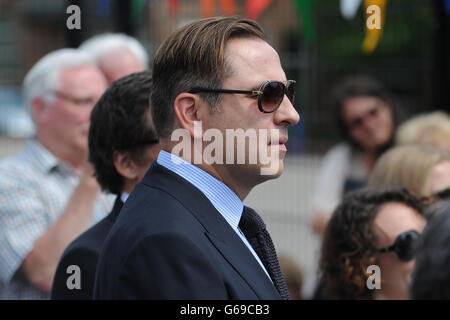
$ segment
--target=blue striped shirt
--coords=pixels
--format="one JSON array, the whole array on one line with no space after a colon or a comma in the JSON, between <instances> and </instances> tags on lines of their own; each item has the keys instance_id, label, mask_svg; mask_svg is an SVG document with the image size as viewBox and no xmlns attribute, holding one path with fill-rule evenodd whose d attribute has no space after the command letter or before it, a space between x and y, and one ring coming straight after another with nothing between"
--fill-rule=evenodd
<instances>
[{"instance_id":1,"label":"blue striped shirt","mask_svg":"<svg viewBox=\"0 0 450 320\"><path fill-rule=\"evenodd\" d=\"M241 239L248 248L260 265L268 277L270 277L264 266L256 253L238 226L243 212L244 204L232 190L222 182L198 167L171 153L161 150L157 159L157 163L172 171L191 183L205 195L216 209L224 218Z\"/></svg>"}]
</instances>

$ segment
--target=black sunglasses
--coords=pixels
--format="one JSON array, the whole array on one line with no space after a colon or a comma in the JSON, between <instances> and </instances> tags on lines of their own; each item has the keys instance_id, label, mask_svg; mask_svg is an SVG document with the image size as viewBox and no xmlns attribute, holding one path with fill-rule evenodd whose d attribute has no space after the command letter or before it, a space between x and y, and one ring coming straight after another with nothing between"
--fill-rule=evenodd
<instances>
[{"instance_id":1,"label":"black sunglasses","mask_svg":"<svg viewBox=\"0 0 450 320\"><path fill-rule=\"evenodd\" d=\"M295 80L289 80L285 82L280 81L276 80L270 80L272 81L267 81L261 86L259 90L253 91L238 90L224 89L216 89L196 87L192 89L188 92L193 94L201 92L220 93L224 93L245 94L253 96L258 96L258 107L261 112L266 113L271 113L276 111L279 107L285 94L293 105L294 101L294 86L296 82Z\"/></svg>"},{"instance_id":2,"label":"black sunglasses","mask_svg":"<svg viewBox=\"0 0 450 320\"><path fill-rule=\"evenodd\" d=\"M446 188L444 189L439 190L435 192L434 192L432 196L437 199L441 200L445 200L449 198L450 198L450 188Z\"/></svg>"},{"instance_id":3,"label":"black sunglasses","mask_svg":"<svg viewBox=\"0 0 450 320\"><path fill-rule=\"evenodd\" d=\"M51 94L52 93L61 99L68 101L73 104L78 106L94 104L95 100L93 97L84 97L80 98L67 94L63 93L63 92L55 90L50 90Z\"/></svg>"},{"instance_id":4,"label":"black sunglasses","mask_svg":"<svg viewBox=\"0 0 450 320\"><path fill-rule=\"evenodd\" d=\"M417 231L413 230L409 230L398 235L393 245L389 247L385 248L379 250L380 253L394 251L399 259L400 260L406 262L411 260L415 257L420 241L420 235Z\"/></svg>"}]
</instances>

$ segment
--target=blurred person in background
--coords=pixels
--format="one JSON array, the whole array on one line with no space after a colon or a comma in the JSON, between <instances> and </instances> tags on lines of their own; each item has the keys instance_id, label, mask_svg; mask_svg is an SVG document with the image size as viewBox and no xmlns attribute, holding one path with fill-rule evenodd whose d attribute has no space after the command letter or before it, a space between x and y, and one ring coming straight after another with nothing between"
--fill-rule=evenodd
<instances>
[{"instance_id":1,"label":"blurred person in background","mask_svg":"<svg viewBox=\"0 0 450 320\"><path fill-rule=\"evenodd\" d=\"M450 240L450 205L447 205L445 211L431 221L426 227L423 233L421 245L417 255L415 267L412 276L412 280L410 288L410 298L423 300L428 299L440 300L445 299L450 299L450 250L449 246Z\"/></svg>"},{"instance_id":2,"label":"blurred person in background","mask_svg":"<svg viewBox=\"0 0 450 320\"><path fill-rule=\"evenodd\" d=\"M422 172L430 170L430 166L434 166L432 170L423 174L423 180L427 179L427 182L421 182L424 193L422 196L427 197L428 204L424 211L424 217L431 218L443 211L449 203L450 199L450 167L448 159L448 153L450 153L450 117L448 113L444 111L435 111L430 113L421 114L411 117L400 125L397 130L395 140L396 145L421 145L430 146L447 151L446 160L441 161L435 157L438 152L434 150L426 155L421 154L422 159L418 159L407 161L410 167L413 163L417 166L421 161L422 165L418 170ZM426 159L432 159L434 154L435 161L430 161L428 166L425 165ZM406 176L402 179L410 180ZM435 164L436 160L440 162ZM430 197L430 188L432 189ZM417 176L416 172L413 176ZM409 183L411 181L404 181Z\"/></svg>"},{"instance_id":3,"label":"blurred person in background","mask_svg":"<svg viewBox=\"0 0 450 320\"><path fill-rule=\"evenodd\" d=\"M394 123L393 102L389 94L382 84L368 76L356 75L345 78L337 84L332 93L332 106L341 134L345 140L327 152L322 162L313 197L313 206L312 227L314 232L321 236L324 231L332 212L346 193L364 186L378 156L392 145L395 127Z\"/></svg>"},{"instance_id":4,"label":"blurred person in background","mask_svg":"<svg viewBox=\"0 0 450 320\"><path fill-rule=\"evenodd\" d=\"M105 33L100 35L95 36L87 40L80 45L80 49L85 51L93 56L99 68L103 73L106 78L109 86L113 82L129 74L146 70L148 67L149 59L145 48L134 38L124 34Z\"/></svg>"},{"instance_id":5,"label":"blurred person in background","mask_svg":"<svg viewBox=\"0 0 450 320\"><path fill-rule=\"evenodd\" d=\"M25 100L36 128L35 137L29 140L23 153L3 160L0 165L0 299L44 299L49 297L55 271L62 253L70 242L95 222L99 221L112 208L112 198L100 193L100 188L93 174L93 168L88 162L88 134L91 110L106 88L106 81L89 55L75 49L61 49L48 54L38 61L26 75L23 85L23 91Z\"/></svg>"},{"instance_id":6,"label":"blurred person in background","mask_svg":"<svg viewBox=\"0 0 450 320\"><path fill-rule=\"evenodd\" d=\"M450 152L430 146L416 145L406 145L392 148L380 157L375 166L369 178L368 186L375 188L398 187L406 188L411 192L424 201L425 205L432 205L434 201L446 201L445 195L450 188ZM429 218L428 213L425 217Z\"/></svg>"},{"instance_id":7,"label":"blurred person in background","mask_svg":"<svg viewBox=\"0 0 450 320\"><path fill-rule=\"evenodd\" d=\"M319 297L325 299L407 299L411 273L414 266L414 260L421 233L426 223L421 214L422 206L418 198L403 189L362 189L348 194L334 212L325 231L320 260L321 280ZM368 282L375 285L377 280L369 279L374 273L368 266L379 266L379 287L369 287Z\"/></svg>"},{"instance_id":8,"label":"blurred person in background","mask_svg":"<svg viewBox=\"0 0 450 320\"><path fill-rule=\"evenodd\" d=\"M294 260L294 259L287 255L281 254L279 258L280 267L287 285L292 300L302 300L303 277L303 273L300 267Z\"/></svg>"},{"instance_id":9,"label":"blurred person in background","mask_svg":"<svg viewBox=\"0 0 450 320\"><path fill-rule=\"evenodd\" d=\"M156 161L160 149L157 135L152 122L149 95L151 88L151 75L149 71L129 75L114 82L102 96L92 111L89 135L89 158L94 167L96 176L102 189L116 195L116 199L112 212L105 218L73 241L65 251L59 263L53 283L52 294L52 299L92 299L96 267L101 247L108 233L119 214L121 208L131 192L144 175L152 162ZM66 272L70 265L77 265L81 271L80 289L69 289L66 283L71 274Z\"/></svg>"},{"instance_id":10,"label":"blurred person in background","mask_svg":"<svg viewBox=\"0 0 450 320\"><path fill-rule=\"evenodd\" d=\"M396 133L395 142L396 145L404 145L415 144L432 146L446 150L450 153L450 116L445 111L437 111L429 113L417 115L408 119L399 126Z\"/></svg>"}]
</instances>

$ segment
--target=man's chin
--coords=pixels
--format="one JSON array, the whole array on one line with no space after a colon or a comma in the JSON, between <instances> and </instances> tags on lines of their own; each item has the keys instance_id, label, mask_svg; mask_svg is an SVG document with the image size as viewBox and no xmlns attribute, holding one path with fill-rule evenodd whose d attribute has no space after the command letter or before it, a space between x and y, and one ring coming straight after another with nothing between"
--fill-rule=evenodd
<instances>
[{"instance_id":1,"label":"man's chin","mask_svg":"<svg viewBox=\"0 0 450 320\"><path fill-rule=\"evenodd\" d=\"M284 157L280 159L278 159L272 160L269 165L261 165L260 168L260 175L266 179L263 180L275 179L279 177L280 177L284 170Z\"/></svg>"}]
</instances>

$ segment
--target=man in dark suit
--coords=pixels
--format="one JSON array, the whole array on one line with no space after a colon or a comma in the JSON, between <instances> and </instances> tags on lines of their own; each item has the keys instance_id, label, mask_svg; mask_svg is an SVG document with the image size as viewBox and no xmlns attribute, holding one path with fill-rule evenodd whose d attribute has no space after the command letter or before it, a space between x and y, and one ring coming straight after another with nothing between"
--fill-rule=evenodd
<instances>
[{"instance_id":1,"label":"man in dark suit","mask_svg":"<svg viewBox=\"0 0 450 320\"><path fill-rule=\"evenodd\" d=\"M117 195L114 206L111 213L97 224L81 235L71 243L65 251L59 263L55 276L51 295L52 299L92 299L96 267L100 250L107 235L118 216L123 204L135 186L142 178L152 162L156 160L160 149L156 133L151 120L149 93L151 89L151 73L147 71L129 75L118 80L105 92L94 108L91 115L91 125L89 133L89 159L95 169L95 176L104 190Z\"/></svg>"},{"instance_id":2,"label":"man in dark suit","mask_svg":"<svg viewBox=\"0 0 450 320\"><path fill-rule=\"evenodd\" d=\"M278 177L283 172L283 160L286 152L287 128L299 122L299 116L292 104L294 81L287 81L277 53L266 41L262 30L255 21L236 18L211 18L194 22L180 29L168 37L158 50L153 64L152 113L162 149L158 158L132 193L110 233L101 252L95 282L94 299L289 299L288 293L270 237L259 215L242 202L254 186L266 180Z\"/></svg>"}]
</instances>

